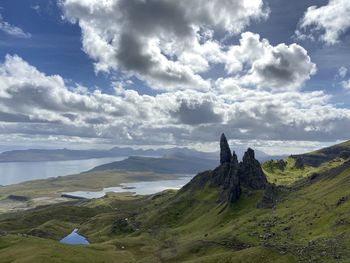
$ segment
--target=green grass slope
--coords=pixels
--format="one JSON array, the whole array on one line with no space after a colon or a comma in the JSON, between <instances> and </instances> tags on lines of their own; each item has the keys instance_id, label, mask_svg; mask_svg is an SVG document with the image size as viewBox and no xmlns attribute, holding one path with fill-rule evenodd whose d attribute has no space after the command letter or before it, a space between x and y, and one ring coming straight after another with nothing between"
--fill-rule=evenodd
<instances>
[{"instance_id":1,"label":"green grass slope","mask_svg":"<svg viewBox=\"0 0 350 263\"><path fill-rule=\"evenodd\" d=\"M275 184L284 186L291 185L297 181L317 174L323 173L331 169L340 166L348 159L337 157L328 161L318 164L318 166L313 166L302 163L301 167L295 157L290 157L285 160L271 160L266 162L261 165L267 178L270 182Z\"/></svg>"},{"instance_id":2,"label":"green grass slope","mask_svg":"<svg viewBox=\"0 0 350 263\"><path fill-rule=\"evenodd\" d=\"M240 200L233 204L218 203L219 189L207 183L196 188L185 189L177 192L167 191L150 196L122 197L113 194L97 200L73 202L42 207L20 213L0 215L0 262L165 262L169 263L186 262L208 262L279 262L283 263L302 262L350 262L350 163L343 155L335 154L333 159L328 159L316 166L306 164L300 165L296 158L291 157L283 165L274 161L263 165L270 181L275 181L281 185L290 184L279 189L278 203L272 208L258 209L257 205L264 194L263 190L257 191L244 189ZM93 244L87 246L73 246L61 244L57 241L70 232L75 227Z\"/></svg>"}]
</instances>

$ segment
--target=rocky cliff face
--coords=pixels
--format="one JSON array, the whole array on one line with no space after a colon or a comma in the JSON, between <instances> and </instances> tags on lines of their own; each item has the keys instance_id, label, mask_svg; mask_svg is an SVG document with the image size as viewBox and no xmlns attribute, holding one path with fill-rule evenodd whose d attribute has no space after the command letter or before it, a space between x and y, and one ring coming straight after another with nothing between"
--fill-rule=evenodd
<instances>
[{"instance_id":1,"label":"rocky cliff face","mask_svg":"<svg viewBox=\"0 0 350 263\"><path fill-rule=\"evenodd\" d=\"M250 147L244 155L242 162L239 163L235 152L231 152L228 142L224 134L222 134L220 141L220 165L212 171L203 172L194 177L189 184L183 187L182 191L201 189L203 187L208 184L209 186L216 187L220 189L218 201L221 203L232 203L238 201L242 192L241 186L253 190L265 189L267 185L267 181L259 162L255 158L255 153Z\"/></svg>"}]
</instances>

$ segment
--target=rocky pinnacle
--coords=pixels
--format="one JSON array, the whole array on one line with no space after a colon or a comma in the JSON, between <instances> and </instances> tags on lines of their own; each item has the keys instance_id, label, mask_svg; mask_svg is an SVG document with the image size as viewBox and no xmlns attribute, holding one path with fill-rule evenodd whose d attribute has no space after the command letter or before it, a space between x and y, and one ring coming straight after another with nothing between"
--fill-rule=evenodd
<instances>
[{"instance_id":1,"label":"rocky pinnacle","mask_svg":"<svg viewBox=\"0 0 350 263\"><path fill-rule=\"evenodd\" d=\"M225 134L223 134L221 135L220 144L220 164L228 163L232 162L231 161L232 156L231 151L226 138Z\"/></svg>"}]
</instances>

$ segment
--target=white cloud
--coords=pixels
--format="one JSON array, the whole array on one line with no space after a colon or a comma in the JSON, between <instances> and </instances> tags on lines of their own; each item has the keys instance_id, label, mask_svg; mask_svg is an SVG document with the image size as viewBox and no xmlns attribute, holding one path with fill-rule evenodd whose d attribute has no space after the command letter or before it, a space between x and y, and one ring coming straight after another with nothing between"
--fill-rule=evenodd
<instances>
[{"instance_id":1,"label":"white cloud","mask_svg":"<svg viewBox=\"0 0 350 263\"><path fill-rule=\"evenodd\" d=\"M309 7L300 21L298 30L296 32L297 37L303 39L307 38L314 39L318 39L330 45L335 44L339 41L339 39L350 27L350 22L349 18L350 14L350 1L344 0L329 0L328 4L320 7L314 6Z\"/></svg>"},{"instance_id":2,"label":"white cloud","mask_svg":"<svg viewBox=\"0 0 350 263\"><path fill-rule=\"evenodd\" d=\"M31 36L31 34L23 31L24 30L16 26L12 25L5 21L4 21L2 16L0 13L0 30L9 35L12 36L20 38L30 38Z\"/></svg>"},{"instance_id":3,"label":"white cloud","mask_svg":"<svg viewBox=\"0 0 350 263\"><path fill-rule=\"evenodd\" d=\"M288 45L284 43L274 45L257 34L246 32L241 35L239 45L230 45L220 39L241 33L252 21L267 18L269 12L264 6L262 0L178 0L61 0L60 4L66 20L78 24L82 31L83 50L94 61L96 72L109 72L112 76L115 94L106 94L99 90L92 91L80 85L68 85L60 75L47 75L17 56L7 55L4 62L0 64L0 139L16 138L41 142L84 143L90 142L103 144L136 145L217 145L217 136L223 132L238 141L252 141L261 147L282 145L288 140L290 144L299 145L295 141L303 141L302 146L296 146L299 150L306 145L305 141L325 141L345 139L344 130L350 129L350 110L336 107L330 103L330 96L320 91L302 92L303 85L316 71L316 67L305 49L296 43ZM149 87L161 92L155 95L139 95L130 79L131 75L142 79ZM206 74L216 70L215 66L224 66L226 71L218 74L219 78L205 78ZM339 72L345 88L350 87L350 83L345 80L348 71L343 67ZM310 27L306 22L302 29Z\"/></svg>"},{"instance_id":4,"label":"white cloud","mask_svg":"<svg viewBox=\"0 0 350 263\"><path fill-rule=\"evenodd\" d=\"M82 30L82 37L83 49L95 62L96 71L121 71L128 75L134 75L143 80L152 88L162 90L187 89L208 90L210 86L209 80L204 80L200 74L208 70L211 63L218 63L224 60L220 44L213 39L213 31L221 31L226 34L237 34L254 20L263 19L268 16L268 10L264 8L262 0L216 0L212 1L200 0L187 1L157 0L138 1L134 0L114 0L106 1L86 0L82 1L74 0L62 0L61 4L65 18L73 23L78 23Z\"/></svg>"},{"instance_id":5,"label":"white cloud","mask_svg":"<svg viewBox=\"0 0 350 263\"><path fill-rule=\"evenodd\" d=\"M311 60L304 48L296 44L292 44L288 46L285 44L280 44L276 46L272 46L267 39L260 39L260 35L249 32L241 34L240 45L231 46L227 54L226 69L229 73L236 76L238 82L247 85L253 85L258 87L278 90L293 89L297 89L316 72L316 66Z\"/></svg>"},{"instance_id":6,"label":"white cloud","mask_svg":"<svg viewBox=\"0 0 350 263\"><path fill-rule=\"evenodd\" d=\"M322 92L301 92L294 90L279 92L271 92L267 90L254 90L240 86L235 78L223 78L216 81L209 92L202 92L195 90L181 90L174 92L166 92L152 96L139 94L133 90L125 90L122 83L116 83L116 94L112 95L102 93L97 90L90 92L81 86L69 87L59 75L47 76L19 57L8 55L0 66L0 136L4 137L8 136L31 137L33 141L45 138L67 141L79 141L75 138L90 138L93 143L128 145L173 145L198 145L216 142L218 134L225 131L229 137L237 140L276 141L291 141L295 140L326 141L345 139L344 130L350 129L350 110L336 107L329 103L330 97Z\"/></svg>"},{"instance_id":7,"label":"white cloud","mask_svg":"<svg viewBox=\"0 0 350 263\"><path fill-rule=\"evenodd\" d=\"M224 35L240 33L253 20L263 19L267 18L269 12L264 6L262 0L228 0L219 0L211 1L197 0L193 1L149 0L145 1L127 0L96 1L92 0L79 1L75 0L62 0L61 4L65 18L74 23L78 23L82 30L82 42L84 51L95 61L95 71L111 71L124 72L126 77L133 75L146 82L149 87L157 90L164 91L184 90L189 89L201 91L210 91L212 79L204 78L206 72L212 69L215 64L224 64L227 72L234 75L240 85L245 85L255 88L274 89L280 91L288 89L298 89L316 72L316 68L304 48L296 44L287 45L283 44L273 46L265 39L260 39L260 35L246 32L241 35L240 45L225 45L213 37L216 33Z\"/></svg>"}]
</instances>

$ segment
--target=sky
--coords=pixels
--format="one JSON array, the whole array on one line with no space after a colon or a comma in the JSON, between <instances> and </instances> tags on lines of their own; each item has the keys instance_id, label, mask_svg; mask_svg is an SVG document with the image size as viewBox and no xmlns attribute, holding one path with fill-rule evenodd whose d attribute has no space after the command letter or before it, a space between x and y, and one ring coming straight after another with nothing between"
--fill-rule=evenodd
<instances>
[{"instance_id":1,"label":"sky","mask_svg":"<svg viewBox=\"0 0 350 263\"><path fill-rule=\"evenodd\" d=\"M232 146L251 146L272 154L287 154L304 152L350 139L350 33L350 2L343 0L298 0L294 1L264 0L75 0L0 0L0 151L29 148L109 148L116 145L150 148L184 146L205 151L217 151L219 135L224 131Z\"/></svg>"}]
</instances>

